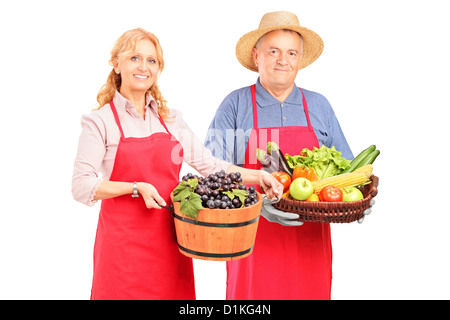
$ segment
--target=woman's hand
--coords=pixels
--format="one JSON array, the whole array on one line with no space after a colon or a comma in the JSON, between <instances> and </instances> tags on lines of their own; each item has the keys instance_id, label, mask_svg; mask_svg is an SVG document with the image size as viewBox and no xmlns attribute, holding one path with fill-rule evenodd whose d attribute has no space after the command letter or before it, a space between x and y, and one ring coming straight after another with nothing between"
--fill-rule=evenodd
<instances>
[{"instance_id":1,"label":"woman's hand","mask_svg":"<svg viewBox=\"0 0 450 320\"><path fill-rule=\"evenodd\" d=\"M137 185L138 192L142 197L145 202L147 208L152 208L161 209L160 205L166 206L166 203L162 197L160 196L158 192L154 186L148 183L142 182L138 182Z\"/></svg>"},{"instance_id":2,"label":"woman's hand","mask_svg":"<svg viewBox=\"0 0 450 320\"><path fill-rule=\"evenodd\" d=\"M228 168L227 173L234 172L240 172L242 176L244 184L259 184L265 193L267 198L271 200L276 200L280 200L283 194L284 186L270 174L263 170L259 170L243 168L234 165L230 165Z\"/></svg>"},{"instance_id":3,"label":"woman's hand","mask_svg":"<svg viewBox=\"0 0 450 320\"><path fill-rule=\"evenodd\" d=\"M270 174L262 170L260 170L259 184L265 193L268 199L275 200L277 200L277 196L279 201L280 200L283 194L283 185Z\"/></svg>"}]
</instances>

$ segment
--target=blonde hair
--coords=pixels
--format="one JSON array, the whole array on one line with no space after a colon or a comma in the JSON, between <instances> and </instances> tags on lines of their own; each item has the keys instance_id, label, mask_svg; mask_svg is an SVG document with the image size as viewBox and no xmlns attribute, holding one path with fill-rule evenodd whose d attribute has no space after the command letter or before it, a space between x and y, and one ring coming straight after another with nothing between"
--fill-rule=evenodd
<instances>
[{"instance_id":1,"label":"blonde hair","mask_svg":"<svg viewBox=\"0 0 450 320\"><path fill-rule=\"evenodd\" d=\"M110 64L113 68L108 76L106 83L101 88L97 96L97 101L99 105L97 109L99 109L110 102L115 95L115 92L120 90L121 82L121 76L115 72L114 67L118 62L121 55L134 49L138 41L144 39L148 39L155 45L159 67L159 73L163 72L164 66L163 52L158 39L155 35L141 28L137 28L124 32L115 43L111 52L111 57L109 61ZM158 112L165 121L169 116L169 110L167 106L167 101L163 98L156 81L148 90L146 94L150 94L155 100L158 106Z\"/></svg>"}]
</instances>

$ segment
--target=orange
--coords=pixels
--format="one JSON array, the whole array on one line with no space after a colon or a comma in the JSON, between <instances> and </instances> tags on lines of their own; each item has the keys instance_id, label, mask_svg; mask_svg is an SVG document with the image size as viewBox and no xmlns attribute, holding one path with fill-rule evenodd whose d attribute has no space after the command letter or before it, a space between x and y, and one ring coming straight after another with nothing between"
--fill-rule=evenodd
<instances>
[{"instance_id":1,"label":"orange","mask_svg":"<svg viewBox=\"0 0 450 320\"><path fill-rule=\"evenodd\" d=\"M310 197L309 197L304 201L319 201L319 197L318 195L313 193Z\"/></svg>"}]
</instances>

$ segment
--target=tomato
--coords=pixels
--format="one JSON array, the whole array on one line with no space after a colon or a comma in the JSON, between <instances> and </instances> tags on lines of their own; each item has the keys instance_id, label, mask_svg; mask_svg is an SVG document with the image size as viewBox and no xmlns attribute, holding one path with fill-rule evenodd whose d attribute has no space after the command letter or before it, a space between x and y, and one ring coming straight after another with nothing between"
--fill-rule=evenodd
<instances>
[{"instance_id":1,"label":"tomato","mask_svg":"<svg viewBox=\"0 0 450 320\"><path fill-rule=\"evenodd\" d=\"M302 166L298 166L294 168L292 176L292 180L293 182L296 178L301 177L305 178L313 182L317 180L317 176L315 174L314 170L311 168L306 167Z\"/></svg>"},{"instance_id":2,"label":"tomato","mask_svg":"<svg viewBox=\"0 0 450 320\"><path fill-rule=\"evenodd\" d=\"M270 173L283 185L283 193L284 193L288 190L291 183L291 179L290 175L284 172L276 171L278 172L274 172Z\"/></svg>"},{"instance_id":3,"label":"tomato","mask_svg":"<svg viewBox=\"0 0 450 320\"><path fill-rule=\"evenodd\" d=\"M319 196L319 197L321 201L334 202L338 202L343 201L343 193L341 189L333 186L326 186L320 191Z\"/></svg>"}]
</instances>

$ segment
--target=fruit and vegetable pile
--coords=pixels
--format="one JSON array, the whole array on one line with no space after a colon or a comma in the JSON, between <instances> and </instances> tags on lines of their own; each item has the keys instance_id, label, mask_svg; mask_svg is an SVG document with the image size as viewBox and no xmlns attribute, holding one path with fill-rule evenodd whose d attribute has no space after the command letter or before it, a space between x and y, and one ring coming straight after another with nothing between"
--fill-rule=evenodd
<instances>
[{"instance_id":1,"label":"fruit and vegetable pile","mask_svg":"<svg viewBox=\"0 0 450 320\"><path fill-rule=\"evenodd\" d=\"M253 205L258 202L257 193L254 186L248 187L242 183L241 173L237 172L232 172L228 174L223 170L210 174L206 177L199 176L189 173L182 177L182 180L173 191L174 201L180 201L180 211L185 215L194 219L197 218L198 211L204 208L215 209L236 209Z\"/></svg>"},{"instance_id":2,"label":"fruit and vegetable pile","mask_svg":"<svg viewBox=\"0 0 450 320\"><path fill-rule=\"evenodd\" d=\"M356 158L351 161L342 157L340 152L333 147L329 148L323 145L319 148L314 147L312 151L306 148L298 155L283 154L276 143L268 142L266 151L257 148L257 157L262 166L278 180L284 187L284 198L303 201L345 202L362 200L364 197L359 187L370 183L373 169L373 163L380 153L374 144L358 154Z\"/></svg>"}]
</instances>

